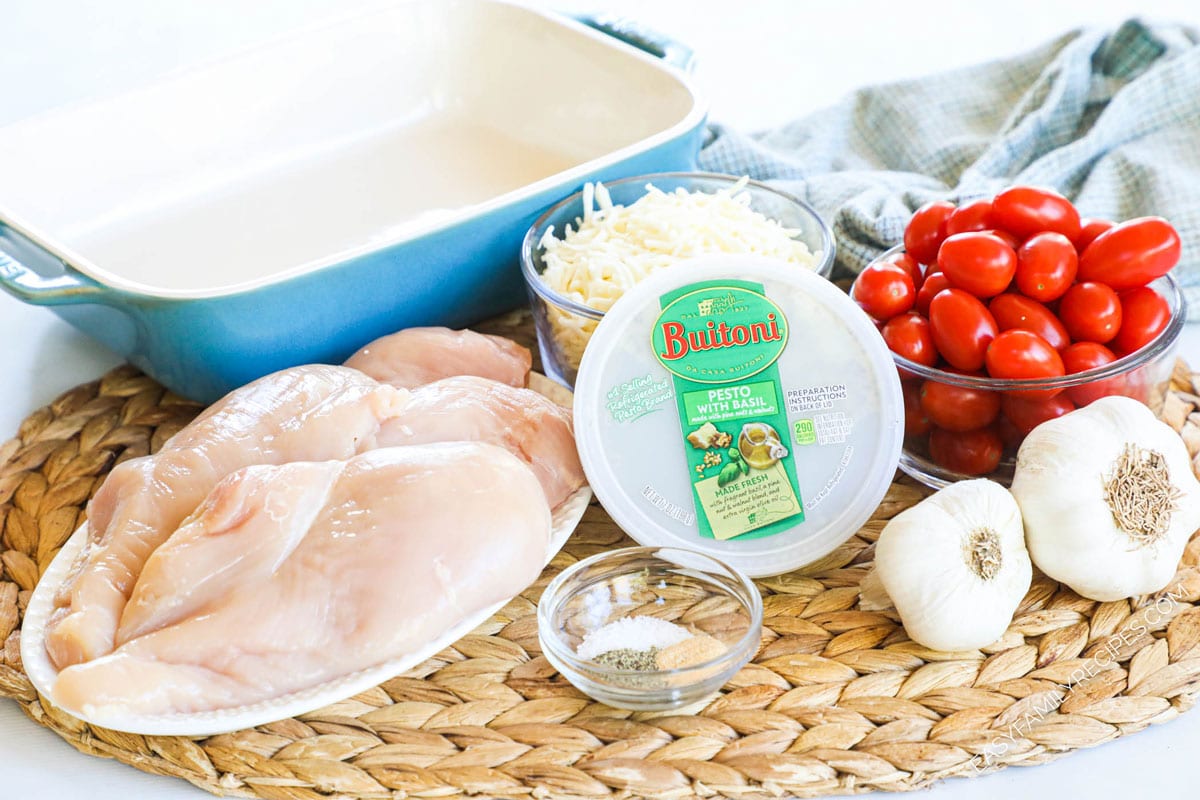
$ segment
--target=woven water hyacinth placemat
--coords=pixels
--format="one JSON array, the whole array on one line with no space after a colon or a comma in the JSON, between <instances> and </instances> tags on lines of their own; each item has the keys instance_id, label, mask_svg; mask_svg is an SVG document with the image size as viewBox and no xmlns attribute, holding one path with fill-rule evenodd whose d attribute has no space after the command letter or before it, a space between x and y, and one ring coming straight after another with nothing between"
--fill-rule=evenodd
<instances>
[{"instance_id":1,"label":"woven water hyacinth placemat","mask_svg":"<svg viewBox=\"0 0 1200 800\"><path fill-rule=\"evenodd\" d=\"M66 393L25 420L16 437L0 447L0 692L84 753L119 759L141 770L178 777L217 794L269 798L382 798L479 796L505 798L720 797L806 796L920 788L947 776L971 776L1010 765L1038 764L1172 719L1192 705L1200 680L1200 538L1190 542L1175 580L1160 595L1105 603L1088 601L1039 574L1002 640L983 651L947 653L926 650L909 641L894 614L859 610L859 585L872 562L874 542L887 519L924 497L925 491L904 480L894 483L871 521L825 561L806 570L758 582L764 595L764 631L759 654L710 702L667 714L631 713L593 703L560 678L539 653L534 606L549 579L565 566L599 551L631 543L595 503L578 530L537 582L479 629L403 676L319 711L249 730L198 739L130 735L89 726L42 702L22 672L19 651L21 614L38 576L80 522L87 499L115 463L153 451L201 410L127 366ZM1200 448L1200 402L1188 368L1178 365L1163 415L1183 436L1194 456ZM528 317L512 315L487 327L530 343Z\"/></svg>"}]
</instances>

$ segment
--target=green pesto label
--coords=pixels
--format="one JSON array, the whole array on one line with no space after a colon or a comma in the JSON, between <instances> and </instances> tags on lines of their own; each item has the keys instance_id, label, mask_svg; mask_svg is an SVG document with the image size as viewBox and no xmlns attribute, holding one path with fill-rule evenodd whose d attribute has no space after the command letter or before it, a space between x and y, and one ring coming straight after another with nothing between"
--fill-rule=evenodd
<instances>
[{"instance_id":1,"label":"green pesto label","mask_svg":"<svg viewBox=\"0 0 1200 800\"><path fill-rule=\"evenodd\" d=\"M672 374L683 440L701 536L723 540L735 537L756 538L776 533L804 520L777 362L788 341L788 323L781 309L765 294L763 285L747 281L723 280L691 284L660 297L662 310L651 332L651 344L660 363Z\"/></svg>"}]
</instances>

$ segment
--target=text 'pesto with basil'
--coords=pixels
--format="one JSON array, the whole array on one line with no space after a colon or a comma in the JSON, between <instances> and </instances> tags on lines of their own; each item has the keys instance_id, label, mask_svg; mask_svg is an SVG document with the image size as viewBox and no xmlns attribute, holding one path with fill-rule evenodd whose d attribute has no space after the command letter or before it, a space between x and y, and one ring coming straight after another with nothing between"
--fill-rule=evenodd
<instances>
[{"instance_id":1,"label":"text 'pesto with basil'","mask_svg":"<svg viewBox=\"0 0 1200 800\"><path fill-rule=\"evenodd\" d=\"M842 291L819 276L779 261L725 254L686 261L651 276L623 296L601 320L585 352L575 386L574 421L581 459L595 494L616 523L642 545L688 548L718 558L752 576L779 574L823 558L853 534L872 514L894 477L903 430L903 405L896 369L872 323Z\"/></svg>"}]
</instances>

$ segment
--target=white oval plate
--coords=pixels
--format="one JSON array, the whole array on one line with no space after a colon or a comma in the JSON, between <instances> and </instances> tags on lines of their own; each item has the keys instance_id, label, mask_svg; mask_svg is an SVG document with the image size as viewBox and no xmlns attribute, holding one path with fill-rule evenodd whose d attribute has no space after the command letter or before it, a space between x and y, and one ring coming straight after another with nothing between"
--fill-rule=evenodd
<instances>
[{"instance_id":1,"label":"white oval plate","mask_svg":"<svg viewBox=\"0 0 1200 800\"><path fill-rule=\"evenodd\" d=\"M206 736L249 728L313 711L371 688L414 667L474 630L507 604L506 600L463 619L434 641L411 653L310 687L258 703L205 712L156 715L124 714L110 706L72 715L90 724L119 731L148 735ZM23 620L20 641L24 670L35 687L46 700L58 707L53 689L58 674L45 649L46 625L54 608L54 598L87 540L88 527L86 521L69 539L42 575L29 601ZM550 545L545 560L546 565L558 553L582 518L592 497L591 489L586 484L561 503L553 513ZM528 387L569 408L571 404L571 392L539 373L531 373Z\"/></svg>"},{"instance_id":2,"label":"white oval plate","mask_svg":"<svg viewBox=\"0 0 1200 800\"><path fill-rule=\"evenodd\" d=\"M438 638L416 651L360 671L259 703L205 712L158 715L124 714L110 706L71 715L97 726L137 734L156 735L206 736L248 728L310 712L362 692L412 668L471 632L507 604L506 600L463 619ZM54 606L54 597L87 539L86 521L71 537L48 567L35 588L25 613L20 640L24 670L33 684L45 699L58 706L53 690L58 671L51 662L45 648L45 628ZM592 497L591 489L585 484L554 511L550 545L546 558L547 564L560 550L581 519Z\"/></svg>"}]
</instances>

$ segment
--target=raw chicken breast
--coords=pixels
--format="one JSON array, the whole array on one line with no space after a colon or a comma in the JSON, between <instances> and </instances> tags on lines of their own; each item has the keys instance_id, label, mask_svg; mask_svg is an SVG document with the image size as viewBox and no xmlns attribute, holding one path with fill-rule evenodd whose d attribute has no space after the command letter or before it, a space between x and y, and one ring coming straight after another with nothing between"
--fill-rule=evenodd
<instances>
[{"instance_id":1,"label":"raw chicken breast","mask_svg":"<svg viewBox=\"0 0 1200 800\"><path fill-rule=\"evenodd\" d=\"M61 671L54 695L63 708L102 719L106 707L121 715L205 711L264 701L400 657L428 643L467 616L513 597L537 578L549 551L551 516L536 478L522 462L498 447L472 442L378 449L345 462L297 463L279 467L249 467L225 478L192 516L147 562L129 604L121 633L136 636L108 655Z\"/></svg>"},{"instance_id":2,"label":"raw chicken breast","mask_svg":"<svg viewBox=\"0 0 1200 800\"><path fill-rule=\"evenodd\" d=\"M532 362L530 351L508 339L467 330L454 330L436 327L406 329L373 341L351 356L344 364L359 370L381 382L402 388L412 388L451 376L470 375L488 378L516 387L526 386Z\"/></svg>"},{"instance_id":3,"label":"raw chicken breast","mask_svg":"<svg viewBox=\"0 0 1200 800\"><path fill-rule=\"evenodd\" d=\"M585 479L573 435L571 412L531 389L517 388L480 377L460 376L445 379L414 389L409 402L400 414L385 423L379 433L382 446L404 445L456 440L485 442L503 447L527 463L541 482L548 503L554 508L585 483Z\"/></svg>"},{"instance_id":4,"label":"raw chicken breast","mask_svg":"<svg viewBox=\"0 0 1200 800\"><path fill-rule=\"evenodd\" d=\"M315 365L282 370L228 394L168 441L156 455L129 461L115 467L88 506L90 540L55 602L59 605L48 626L46 645L49 656L59 668L111 652L121 614L146 559L198 505L221 478L244 466L306 460L344 459L375 447L381 423L399 412L409 393L377 382L350 368Z\"/></svg>"}]
</instances>

